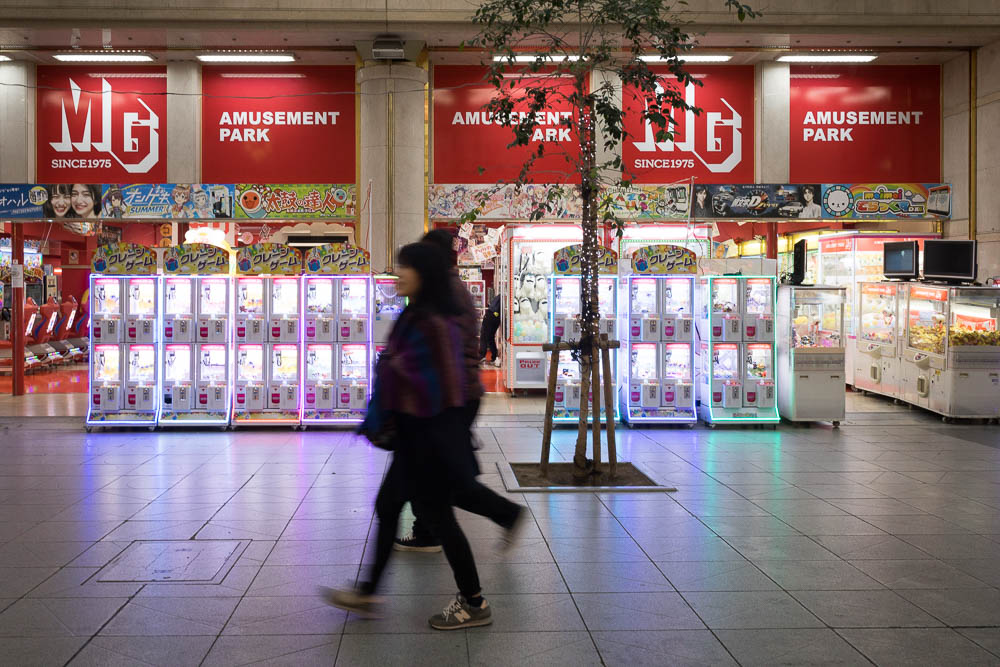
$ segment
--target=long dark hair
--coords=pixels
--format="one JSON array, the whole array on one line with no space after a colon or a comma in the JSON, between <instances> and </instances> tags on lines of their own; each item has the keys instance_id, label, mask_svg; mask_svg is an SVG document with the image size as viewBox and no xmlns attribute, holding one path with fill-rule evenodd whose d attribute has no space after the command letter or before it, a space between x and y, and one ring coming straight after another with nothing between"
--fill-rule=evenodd
<instances>
[{"instance_id":1,"label":"long dark hair","mask_svg":"<svg viewBox=\"0 0 1000 667\"><path fill-rule=\"evenodd\" d=\"M457 265L457 253L455 250L455 236L449 231L445 229L435 229L426 233L423 238L422 242L430 243L439 247L445 253L449 260L449 266L453 267Z\"/></svg>"},{"instance_id":2,"label":"long dark hair","mask_svg":"<svg viewBox=\"0 0 1000 667\"><path fill-rule=\"evenodd\" d=\"M52 203L53 194L58 194L66 196L67 198L71 196L72 184L51 184L46 186L47 196L46 203L42 205L43 217L48 218L55 218L56 216ZM71 205L70 204L63 218L77 217Z\"/></svg>"},{"instance_id":3,"label":"long dark hair","mask_svg":"<svg viewBox=\"0 0 1000 667\"><path fill-rule=\"evenodd\" d=\"M422 310L426 309L444 315L458 315L460 311L454 298L449 274L450 262L444 251L437 245L425 242L420 242L407 245L400 249L398 257L398 264L415 270L420 277L420 290L416 298L411 299L411 304L417 309Z\"/></svg>"}]
</instances>

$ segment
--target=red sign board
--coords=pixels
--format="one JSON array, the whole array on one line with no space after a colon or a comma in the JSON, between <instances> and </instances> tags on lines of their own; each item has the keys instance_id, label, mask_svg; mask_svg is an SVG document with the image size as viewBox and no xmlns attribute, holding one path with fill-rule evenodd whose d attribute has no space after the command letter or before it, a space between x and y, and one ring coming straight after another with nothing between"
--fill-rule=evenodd
<instances>
[{"instance_id":1,"label":"red sign board","mask_svg":"<svg viewBox=\"0 0 1000 667\"><path fill-rule=\"evenodd\" d=\"M162 182L167 179L166 162L166 68L107 66L92 67L38 66L37 71L36 145L38 181L52 183L137 183Z\"/></svg>"},{"instance_id":2,"label":"red sign board","mask_svg":"<svg viewBox=\"0 0 1000 667\"><path fill-rule=\"evenodd\" d=\"M941 125L940 68L936 66L791 66L790 71L790 181L795 182L853 183L878 182L939 182L941 177Z\"/></svg>"},{"instance_id":3,"label":"red sign board","mask_svg":"<svg viewBox=\"0 0 1000 667\"><path fill-rule=\"evenodd\" d=\"M355 183L355 70L353 66L251 67L203 67L202 140L202 180L214 182Z\"/></svg>"},{"instance_id":4,"label":"red sign board","mask_svg":"<svg viewBox=\"0 0 1000 667\"><path fill-rule=\"evenodd\" d=\"M567 100L555 100L539 114L536 130L528 147L507 148L515 139L514 128L501 124L482 108L494 97L495 89L486 80L487 68L478 66L435 66L433 72L433 174L435 183L490 183L516 179L525 162L541 141L546 141L546 155L534 163L532 182L569 182L573 170L565 155L578 155L576 136L561 123L562 119L572 116L572 107ZM515 92L544 81L547 87L569 96L574 80L567 78L525 77L512 73L509 80L515 83ZM528 107L526 103L515 105L515 112L524 112Z\"/></svg>"},{"instance_id":5,"label":"red sign board","mask_svg":"<svg viewBox=\"0 0 1000 667\"><path fill-rule=\"evenodd\" d=\"M635 87L626 87L623 92L626 131L631 135L622 148L625 167L636 175L638 183L669 183L695 176L702 183L754 183L754 137L755 129L754 68L750 66L713 66L687 69L702 85L688 85L683 93L688 104L701 109L701 113L674 111L675 124L668 128L673 134L672 141L656 142L657 127L641 118L648 101ZM667 69L653 67L653 72L665 75L661 82L663 86L679 86L675 79L669 78Z\"/></svg>"}]
</instances>

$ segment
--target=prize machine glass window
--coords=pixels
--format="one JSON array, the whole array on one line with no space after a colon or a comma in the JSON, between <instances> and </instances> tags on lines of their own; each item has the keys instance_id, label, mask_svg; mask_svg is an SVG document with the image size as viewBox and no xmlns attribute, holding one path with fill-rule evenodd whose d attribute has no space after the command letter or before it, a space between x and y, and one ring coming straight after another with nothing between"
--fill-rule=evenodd
<instances>
[{"instance_id":1,"label":"prize machine glass window","mask_svg":"<svg viewBox=\"0 0 1000 667\"><path fill-rule=\"evenodd\" d=\"M850 335L854 335L853 311L854 263L853 241L847 241L847 249L834 251L820 249L820 282L826 285L847 288L844 313L845 321L845 332ZM869 280L882 280L880 275ZM881 255L879 255L879 267L881 267Z\"/></svg>"},{"instance_id":2,"label":"prize machine glass window","mask_svg":"<svg viewBox=\"0 0 1000 667\"><path fill-rule=\"evenodd\" d=\"M792 348L836 348L842 346L841 335L843 306L839 292L815 291L795 291L794 302L792 309Z\"/></svg>"},{"instance_id":3,"label":"prize machine glass window","mask_svg":"<svg viewBox=\"0 0 1000 667\"><path fill-rule=\"evenodd\" d=\"M713 364L713 379L719 380L738 379L741 377L741 373L739 353L739 345L734 343L730 344L722 343L717 343L712 346Z\"/></svg>"},{"instance_id":4,"label":"prize machine glass window","mask_svg":"<svg viewBox=\"0 0 1000 667\"><path fill-rule=\"evenodd\" d=\"M657 281L653 278L633 278L631 282L631 313L636 315L643 314L655 314L658 312L656 300L657 294Z\"/></svg>"},{"instance_id":5,"label":"prize machine glass window","mask_svg":"<svg viewBox=\"0 0 1000 667\"><path fill-rule=\"evenodd\" d=\"M734 314L739 314L739 305L738 284L736 279L717 279L711 281L713 313Z\"/></svg>"},{"instance_id":6,"label":"prize machine glass window","mask_svg":"<svg viewBox=\"0 0 1000 667\"><path fill-rule=\"evenodd\" d=\"M330 382L335 381L333 365L333 346L329 344L308 344L306 351L306 370L307 380L313 382Z\"/></svg>"},{"instance_id":7,"label":"prize machine glass window","mask_svg":"<svg viewBox=\"0 0 1000 667\"><path fill-rule=\"evenodd\" d=\"M202 278L200 286L200 314L205 315L225 315L227 308L227 280L219 278ZM247 313L262 312L262 285L259 281L248 281L248 294L256 289L256 309L250 310L240 310ZM252 297L247 303L254 303Z\"/></svg>"},{"instance_id":8,"label":"prize machine glass window","mask_svg":"<svg viewBox=\"0 0 1000 667\"><path fill-rule=\"evenodd\" d=\"M657 350L658 346L656 343L632 343L630 353L631 379L636 380L654 380L658 378Z\"/></svg>"},{"instance_id":9,"label":"prize machine glass window","mask_svg":"<svg viewBox=\"0 0 1000 667\"><path fill-rule=\"evenodd\" d=\"M947 290L918 287L911 287L909 294L908 319L907 323L909 347L929 353L939 355L944 353L945 342L947 301Z\"/></svg>"},{"instance_id":10,"label":"prize machine glass window","mask_svg":"<svg viewBox=\"0 0 1000 667\"><path fill-rule=\"evenodd\" d=\"M166 383L189 383L191 380L191 360L192 346L187 344L167 344L164 353L164 374Z\"/></svg>"},{"instance_id":11,"label":"prize machine glass window","mask_svg":"<svg viewBox=\"0 0 1000 667\"><path fill-rule=\"evenodd\" d=\"M341 344L340 375L342 379L362 380L367 378L367 346L364 344Z\"/></svg>"},{"instance_id":12,"label":"prize machine glass window","mask_svg":"<svg viewBox=\"0 0 1000 667\"><path fill-rule=\"evenodd\" d=\"M93 381L96 383L116 383L121 381L120 370L120 349L118 345L112 344L97 344L93 354Z\"/></svg>"},{"instance_id":13,"label":"prize machine glass window","mask_svg":"<svg viewBox=\"0 0 1000 667\"><path fill-rule=\"evenodd\" d=\"M581 279L577 277L560 277L555 279L555 294L554 313L562 315L572 315L579 314L580 310L580 287Z\"/></svg>"},{"instance_id":14,"label":"prize machine glass window","mask_svg":"<svg viewBox=\"0 0 1000 667\"><path fill-rule=\"evenodd\" d=\"M572 359L572 353L569 351L560 351L559 362L557 366L557 380L580 380L580 364Z\"/></svg>"},{"instance_id":15,"label":"prize machine glass window","mask_svg":"<svg viewBox=\"0 0 1000 667\"><path fill-rule=\"evenodd\" d=\"M128 358L129 362L128 377L129 382L152 383L155 381L155 347L151 345L131 345L128 349Z\"/></svg>"},{"instance_id":16,"label":"prize machine glass window","mask_svg":"<svg viewBox=\"0 0 1000 667\"><path fill-rule=\"evenodd\" d=\"M367 288L367 281L363 278L342 279L340 310L342 314L355 316L366 315L368 311Z\"/></svg>"},{"instance_id":17,"label":"prize machine glass window","mask_svg":"<svg viewBox=\"0 0 1000 667\"><path fill-rule=\"evenodd\" d=\"M239 345L237 355L237 380L241 382L262 383L264 378L263 346L259 344L253 344L251 345Z\"/></svg>"},{"instance_id":18,"label":"prize machine glass window","mask_svg":"<svg viewBox=\"0 0 1000 667\"><path fill-rule=\"evenodd\" d=\"M508 289L510 317L501 318L512 344L540 344L549 339L549 294L553 257L556 251L575 241L571 238L561 241L514 239L510 247L510 275ZM570 230L553 230L553 234L571 234ZM526 231L537 229L542 232L547 225L539 225ZM569 313L579 313L579 299L574 308Z\"/></svg>"},{"instance_id":19,"label":"prize machine glass window","mask_svg":"<svg viewBox=\"0 0 1000 667\"><path fill-rule=\"evenodd\" d=\"M272 350L272 355L271 380L277 382L298 382L298 356L299 352L297 346L293 344L274 344Z\"/></svg>"},{"instance_id":20,"label":"prize machine glass window","mask_svg":"<svg viewBox=\"0 0 1000 667\"><path fill-rule=\"evenodd\" d=\"M121 280L115 278L95 279L93 298L93 312L97 315L112 315L121 313Z\"/></svg>"},{"instance_id":21,"label":"prize machine glass window","mask_svg":"<svg viewBox=\"0 0 1000 667\"><path fill-rule=\"evenodd\" d=\"M746 281L745 291L746 291L745 313L749 315L771 315L773 306L772 293L772 283L770 279L761 279L751 278Z\"/></svg>"},{"instance_id":22,"label":"prize machine glass window","mask_svg":"<svg viewBox=\"0 0 1000 667\"><path fill-rule=\"evenodd\" d=\"M323 278L308 278L306 288L306 312L310 314L334 314L334 303L333 298L334 280Z\"/></svg>"},{"instance_id":23,"label":"prize machine glass window","mask_svg":"<svg viewBox=\"0 0 1000 667\"><path fill-rule=\"evenodd\" d=\"M298 281L294 278L275 278L272 282L272 315L294 315L299 312L298 297Z\"/></svg>"},{"instance_id":24,"label":"prize machine glass window","mask_svg":"<svg viewBox=\"0 0 1000 667\"><path fill-rule=\"evenodd\" d=\"M772 364L772 349L769 344L759 343L748 343L746 347L745 370L745 377L748 379L762 380L767 379L773 379Z\"/></svg>"},{"instance_id":25,"label":"prize machine glass window","mask_svg":"<svg viewBox=\"0 0 1000 667\"><path fill-rule=\"evenodd\" d=\"M155 298L156 284L154 279L130 279L128 286L129 297L128 312L132 315L151 316L155 314Z\"/></svg>"},{"instance_id":26,"label":"prize machine glass window","mask_svg":"<svg viewBox=\"0 0 1000 667\"><path fill-rule=\"evenodd\" d=\"M238 312L242 314L263 314L264 310L263 287L263 280L259 278L244 278L239 280L238 287L237 300Z\"/></svg>"},{"instance_id":27,"label":"prize machine glass window","mask_svg":"<svg viewBox=\"0 0 1000 667\"><path fill-rule=\"evenodd\" d=\"M375 303L376 313L381 317L391 320L396 320L406 306L406 297L398 296L397 279L388 277L375 278Z\"/></svg>"},{"instance_id":28,"label":"prize machine glass window","mask_svg":"<svg viewBox=\"0 0 1000 667\"><path fill-rule=\"evenodd\" d=\"M191 279L187 278L167 278L165 285L165 297L164 310L166 315L170 316L188 314L192 314L191 301Z\"/></svg>"},{"instance_id":29,"label":"prize machine glass window","mask_svg":"<svg viewBox=\"0 0 1000 667\"><path fill-rule=\"evenodd\" d=\"M685 380L689 382L692 380L690 346L685 343L665 343L664 364L662 372L664 379Z\"/></svg>"},{"instance_id":30,"label":"prize machine glass window","mask_svg":"<svg viewBox=\"0 0 1000 667\"><path fill-rule=\"evenodd\" d=\"M1000 346L1000 298L997 294L1000 290L990 290L986 292L965 289L954 291L950 311L951 323L949 337L949 346Z\"/></svg>"},{"instance_id":31,"label":"prize machine glass window","mask_svg":"<svg viewBox=\"0 0 1000 667\"><path fill-rule=\"evenodd\" d=\"M688 315L692 314L690 287L690 281L685 279L669 279L664 281L664 313Z\"/></svg>"},{"instance_id":32,"label":"prize machine glass window","mask_svg":"<svg viewBox=\"0 0 1000 667\"><path fill-rule=\"evenodd\" d=\"M227 377L227 349L225 345L205 344L201 344L199 351L198 370L199 380L203 382L222 383L226 381Z\"/></svg>"},{"instance_id":33,"label":"prize machine glass window","mask_svg":"<svg viewBox=\"0 0 1000 667\"><path fill-rule=\"evenodd\" d=\"M603 277L599 279L598 288L599 312L602 317L609 317L615 315L615 278Z\"/></svg>"},{"instance_id":34,"label":"prize machine glass window","mask_svg":"<svg viewBox=\"0 0 1000 667\"><path fill-rule=\"evenodd\" d=\"M862 284L860 290L860 328L858 335L861 340L887 345L894 345L896 338L896 311L897 307L895 286L874 284Z\"/></svg>"}]
</instances>

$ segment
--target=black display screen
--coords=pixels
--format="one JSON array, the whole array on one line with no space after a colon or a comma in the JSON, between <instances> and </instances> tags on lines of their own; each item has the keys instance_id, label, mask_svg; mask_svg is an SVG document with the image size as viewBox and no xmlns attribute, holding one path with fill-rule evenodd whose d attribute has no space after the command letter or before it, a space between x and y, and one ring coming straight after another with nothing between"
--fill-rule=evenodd
<instances>
[{"instance_id":1,"label":"black display screen","mask_svg":"<svg viewBox=\"0 0 1000 667\"><path fill-rule=\"evenodd\" d=\"M974 281L976 276L976 242L964 240L929 240L925 242L924 255L924 275L928 278L955 279Z\"/></svg>"},{"instance_id":2,"label":"black display screen","mask_svg":"<svg viewBox=\"0 0 1000 667\"><path fill-rule=\"evenodd\" d=\"M883 269L884 275L888 277L913 278L918 276L917 261L918 246L916 241L908 241L906 242L889 242L884 244Z\"/></svg>"}]
</instances>

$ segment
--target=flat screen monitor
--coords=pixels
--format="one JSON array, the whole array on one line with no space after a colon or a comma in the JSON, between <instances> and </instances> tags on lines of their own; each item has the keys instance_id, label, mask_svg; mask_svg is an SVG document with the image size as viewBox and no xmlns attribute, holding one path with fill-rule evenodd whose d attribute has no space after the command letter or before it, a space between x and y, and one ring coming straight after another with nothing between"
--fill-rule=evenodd
<instances>
[{"instance_id":1,"label":"flat screen monitor","mask_svg":"<svg viewBox=\"0 0 1000 667\"><path fill-rule=\"evenodd\" d=\"M914 280L919 276L918 262L919 250L917 241L903 241L899 242L888 242L884 244L883 263L883 275L889 279Z\"/></svg>"},{"instance_id":2,"label":"flat screen monitor","mask_svg":"<svg viewBox=\"0 0 1000 667\"><path fill-rule=\"evenodd\" d=\"M799 285L803 283L805 279L806 271L807 255L808 243L806 239L802 239L795 244L793 248L793 269L790 282L794 285Z\"/></svg>"},{"instance_id":3,"label":"flat screen monitor","mask_svg":"<svg viewBox=\"0 0 1000 667\"><path fill-rule=\"evenodd\" d=\"M964 282L974 282L977 274L977 242L972 240L926 240L924 247L924 278L929 279Z\"/></svg>"}]
</instances>

